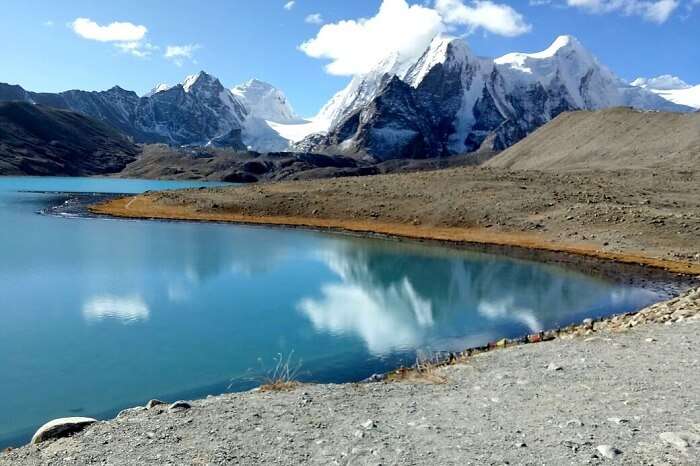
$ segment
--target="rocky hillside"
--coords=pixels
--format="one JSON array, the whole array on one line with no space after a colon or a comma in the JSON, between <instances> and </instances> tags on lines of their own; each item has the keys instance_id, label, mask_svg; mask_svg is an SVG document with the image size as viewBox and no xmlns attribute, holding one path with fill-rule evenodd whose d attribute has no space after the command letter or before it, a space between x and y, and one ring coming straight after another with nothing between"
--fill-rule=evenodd
<instances>
[{"instance_id":1,"label":"rocky hillside","mask_svg":"<svg viewBox=\"0 0 700 466\"><path fill-rule=\"evenodd\" d=\"M106 91L96 92L73 90L55 94L29 92L18 86L0 84L0 101L23 101L77 112L103 122L132 137L135 141L148 143L161 142L176 145L217 145L245 149L242 139L242 131L247 115L247 108L213 76L201 72L196 75L190 76L182 83L175 86L163 86L143 97L116 86Z\"/></svg>"},{"instance_id":2,"label":"rocky hillside","mask_svg":"<svg viewBox=\"0 0 700 466\"><path fill-rule=\"evenodd\" d=\"M438 36L417 61L407 62L397 55L381 62L371 73L357 77L322 110L318 119L327 123L328 132L309 136L297 146L309 151L368 155L381 160L410 157L430 157L473 152L486 143L489 149L498 151L509 147L562 112L580 109L600 109L618 106L629 106L641 109L684 112L692 109L668 101L648 90L627 84L602 65L579 41L570 36L561 36L546 50L536 53L512 53L496 59L481 58L474 54L463 40Z\"/></svg>"},{"instance_id":3,"label":"rocky hillside","mask_svg":"<svg viewBox=\"0 0 700 466\"><path fill-rule=\"evenodd\" d=\"M129 163L134 161L139 151L138 147L121 134L104 124L74 112L21 102L0 102L0 175L81 176L119 172Z\"/></svg>"},{"instance_id":4,"label":"rocky hillside","mask_svg":"<svg viewBox=\"0 0 700 466\"><path fill-rule=\"evenodd\" d=\"M629 108L616 108L593 112L585 111L564 113L526 138L486 163L490 167L565 171L569 170L642 168L693 169L700 167L700 113L687 114L637 111Z\"/></svg>"}]
</instances>

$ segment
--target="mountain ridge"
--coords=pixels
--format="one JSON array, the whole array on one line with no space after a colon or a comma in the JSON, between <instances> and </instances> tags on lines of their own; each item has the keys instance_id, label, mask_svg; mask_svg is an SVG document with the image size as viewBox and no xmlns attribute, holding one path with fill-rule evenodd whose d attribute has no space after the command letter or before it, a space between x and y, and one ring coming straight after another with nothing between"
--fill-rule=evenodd
<instances>
[{"instance_id":1,"label":"mountain ridge","mask_svg":"<svg viewBox=\"0 0 700 466\"><path fill-rule=\"evenodd\" d=\"M411 63L383 62L367 75L354 77L348 87L336 95L319 115L327 120L329 128L325 134L313 134L295 146L307 151L352 154L383 160L426 151L420 157L430 157L468 153L479 149L484 142L490 144L489 150L499 151L511 146L564 111L600 109L621 106L652 110L688 112L690 108L674 104L647 90L628 84L608 70L574 36L560 36L545 51L532 53L513 53L492 59L475 56L463 40L438 35L420 58ZM397 86L386 87L392 76L409 85L402 100L412 103L410 123L403 115L393 121L383 112L378 112L376 103L397 97Z\"/></svg>"},{"instance_id":2,"label":"mountain ridge","mask_svg":"<svg viewBox=\"0 0 700 466\"><path fill-rule=\"evenodd\" d=\"M371 72L353 77L348 85L327 102L314 119L307 121L299 118L282 91L266 83L255 79L228 89L215 77L203 71L187 77L177 85L160 84L142 96L117 86L105 91L72 90L54 94L30 92L19 86L0 84L0 100L20 100L76 111L105 122L141 143L165 143L175 146L222 146L266 152L293 150L364 157L379 161L407 157L425 158L470 153L478 150L496 152L508 148L564 111L592 110L621 106L664 111L691 111L690 107L676 104L642 85L628 84L605 67L574 36L560 35L544 51L531 53L514 52L495 58L478 57L462 39L438 34L417 59L407 59L396 52L380 61Z\"/></svg>"}]
</instances>

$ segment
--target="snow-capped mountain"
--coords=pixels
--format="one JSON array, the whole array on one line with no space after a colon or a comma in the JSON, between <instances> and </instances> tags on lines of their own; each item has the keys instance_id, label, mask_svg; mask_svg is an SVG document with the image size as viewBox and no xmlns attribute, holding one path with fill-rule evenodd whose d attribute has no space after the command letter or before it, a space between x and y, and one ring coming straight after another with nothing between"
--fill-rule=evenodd
<instances>
[{"instance_id":1,"label":"snow-capped mountain","mask_svg":"<svg viewBox=\"0 0 700 466\"><path fill-rule=\"evenodd\" d=\"M662 97L667 100L676 104L688 106L696 109L700 109L700 85L691 86L679 78L671 75L663 75L653 78L638 78L631 83L632 86L637 86L648 90Z\"/></svg>"},{"instance_id":2,"label":"snow-capped mountain","mask_svg":"<svg viewBox=\"0 0 700 466\"><path fill-rule=\"evenodd\" d=\"M628 84L605 67L572 36L560 36L544 51L536 53L511 53L495 59L478 57L463 40L440 36L435 38L419 58L411 58L395 53L383 60L369 73L354 77L347 87L335 95L312 120L307 121L297 117L283 92L269 84L256 80L228 89L216 78L204 72L193 75L176 85L159 84L142 97L119 87L100 92L74 90L55 94L27 92L19 86L0 84L0 100L21 100L76 111L98 119L128 134L137 142L163 142L175 145L222 145L265 152L287 150L291 147L301 151L366 155L379 159L438 156L471 152L481 148L502 151L563 111L628 106L649 110L692 111L679 103L699 107L698 90L677 80L657 78Z\"/></svg>"},{"instance_id":3,"label":"snow-capped mountain","mask_svg":"<svg viewBox=\"0 0 700 466\"><path fill-rule=\"evenodd\" d=\"M22 100L54 107L72 110L100 120L120 130L138 142L162 142L177 145L196 145L219 144L242 149L246 148L242 140L242 129L249 115L246 107L214 77L204 72L188 77L183 83L173 86L160 85L143 97L139 97L136 93L117 87L102 92L91 92L75 90L55 94L27 92L18 86L0 85L0 100Z\"/></svg>"},{"instance_id":4,"label":"snow-capped mountain","mask_svg":"<svg viewBox=\"0 0 700 466\"><path fill-rule=\"evenodd\" d=\"M469 152L478 149L487 138L492 149L501 150L511 145L564 111L579 109L598 109L616 106L630 106L642 109L672 111L690 111L687 107L676 105L645 89L627 84L607 69L572 36L560 36L547 49L538 53L513 53L494 59L478 58L463 40L446 37L436 37L418 60L407 61L395 56L383 61L369 74L357 77L325 106L317 118L328 125L327 132L311 135L296 145L300 150L365 154L378 159L413 157L427 157Z\"/></svg>"},{"instance_id":5,"label":"snow-capped mountain","mask_svg":"<svg viewBox=\"0 0 700 466\"><path fill-rule=\"evenodd\" d=\"M264 120L279 123L292 123L301 122L303 119L296 115L293 109L282 91L267 83L256 79L252 79L245 83L234 87L231 91L247 108L251 116Z\"/></svg>"}]
</instances>

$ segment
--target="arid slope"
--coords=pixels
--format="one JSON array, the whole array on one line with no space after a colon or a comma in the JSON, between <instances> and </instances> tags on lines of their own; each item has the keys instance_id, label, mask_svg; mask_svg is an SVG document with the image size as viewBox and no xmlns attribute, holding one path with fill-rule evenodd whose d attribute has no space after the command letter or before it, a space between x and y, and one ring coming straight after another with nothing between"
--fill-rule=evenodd
<instances>
[{"instance_id":1,"label":"arid slope","mask_svg":"<svg viewBox=\"0 0 700 466\"><path fill-rule=\"evenodd\" d=\"M590 169L602 170L621 169L695 169L700 167L700 113L688 114L638 111L627 108L615 108L596 112L584 111L564 113L548 124L540 128L528 137L490 160L484 165L499 168L558 171L568 171Z\"/></svg>"}]
</instances>

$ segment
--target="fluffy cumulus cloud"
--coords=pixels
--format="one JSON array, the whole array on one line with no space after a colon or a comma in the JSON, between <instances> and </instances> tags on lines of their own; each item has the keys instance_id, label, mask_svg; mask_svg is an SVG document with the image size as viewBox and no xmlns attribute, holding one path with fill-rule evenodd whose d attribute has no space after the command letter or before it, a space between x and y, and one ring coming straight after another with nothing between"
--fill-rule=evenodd
<instances>
[{"instance_id":1,"label":"fluffy cumulus cloud","mask_svg":"<svg viewBox=\"0 0 700 466\"><path fill-rule=\"evenodd\" d=\"M284 9L289 11L290 9L291 11L294 7L296 2L292 0L293 1L288 1L288 2L284 4Z\"/></svg>"},{"instance_id":2,"label":"fluffy cumulus cloud","mask_svg":"<svg viewBox=\"0 0 700 466\"><path fill-rule=\"evenodd\" d=\"M592 13L596 13L600 14L605 13L618 12L627 15L638 15L650 21L661 24L667 21L680 5L680 0L565 0L568 6L585 10Z\"/></svg>"},{"instance_id":3,"label":"fluffy cumulus cloud","mask_svg":"<svg viewBox=\"0 0 700 466\"><path fill-rule=\"evenodd\" d=\"M324 25L315 37L303 43L299 48L310 57L331 60L326 69L328 73L336 75L354 75L368 72L381 60L396 51L404 59L416 57L423 52L433 38L446 30L465 29L464 33L473 33L479 30L495 34L512 37L528 32L531 28L523 16L510 6L489 1L437 0L433 3L409 5L406 0L383 0L378 12L374 17L340 21Z\"/></svg>"},{"instance_id":4,"label":"fluffy cumulus cloud","mask_svg":"<svg viewBox=\"0 0 700 466\"><path fill-rule=\"evenodd\" d=\"M531 28L522 15L508 5L495 3L490 1L476 1L466 4L459 0L437 0L434 7L441 15L446 24L466 26L470 33L480 28L491 33L509 37L517 36L529 32Z\"/></svg>"},{"instance_id":5,"label":"fluffy cumulus cloud","mask_svg":"<svg viewBox=\"0 0 700 466\"><path fill-rule=\"evenodd\" d=\"M150 56L158 47L150 43L145 40L148 29L142 25L138 25L128 22L115 22L105 25L101 25L94 21L88 18L77 18L69 25L75 34L82 38L100 42L113 43L116 48L121 51L132 55L139 58L145 58Z\"/></svg>"},{"instance_id":6,"label":"fluffy cumulus cloud","mask_svg":"<svg viewBox=\"0 0 700 466\"><path fill-rule=\"evenodd\" d=\"M71 24L73 31L82 38L103 42L136 42L142 40L145 36L147 32L147 28L142 25L138 25L128 22L114 22L107 25L101 25L88 18L77 18Z\"/></svg>"},{"instance_id":7,"label":"fluffy cumulus cloud","mask_svg":"<svg viewBox=\"0 0 700 466\"><path fill-rule=\"evenodd\" d=\"M178 66L182 66L187 60L193 59L195 51L201 48L201 46L197 44L188 44L184 45L171 45L167 46L164 56L166 59L170 60Z\"/></svg>"},{"instance_id":8,"label":"fluffy cumulus cloud","mask_svg":"<svg viewBox=\"0 0 700 466\"><path fill-rule=\"evenodd\" d=\"M310 57L328 59L332 60L325 69L332 75L352 75L368 72L379 61L394 51L398 51L402 56L414 56L420 53L434 36L444 29L442 19L436 10L418 5L409 6L405 0L384 0L378 12L374 17L343 21L324 25L315 37L302 44L299 48Z\"/></svg>"}]
</instances>

